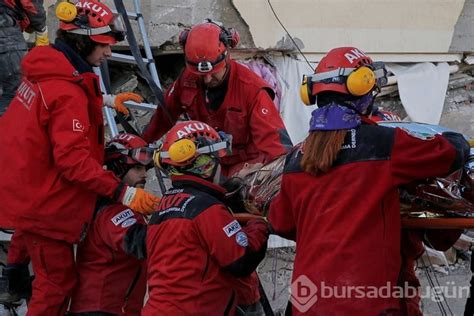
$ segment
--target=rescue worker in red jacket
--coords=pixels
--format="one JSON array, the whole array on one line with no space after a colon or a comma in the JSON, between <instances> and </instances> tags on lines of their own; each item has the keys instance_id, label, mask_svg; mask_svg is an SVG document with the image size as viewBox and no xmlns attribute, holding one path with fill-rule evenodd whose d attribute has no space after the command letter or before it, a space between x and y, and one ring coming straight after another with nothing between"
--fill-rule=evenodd
<instances>
[{"instance_id":1,"label":"rescue worker in red jacket","mask_svg":"<svg viewBox=\"0 0 474 316\"><path fill-rule=\"evenodd\" d=\"M159 199L140 188L135 188L125 184L111 172L102 168L104 151L103 137L102 97L98 83L98 76L92 72L92 66L97 66L111 54L110 45L123 38L123 33L118 30L118 19L106 5L95 1L81 1L74 5L63 1L59 5L69 5L69 9L58 12L62 19L55 44L51 46L36 47L21 61L24 77L6 114L0 118L0 168L2 172L2 181L0 185L1 212L0 227L12 227L22 232L35 276L32 296L28 308L28 315L56 315L65 313L76 279L76 274L72 246L84 238L93 215L97 195L113 198L139 212L151 212Z\"/></svg>"},{"instance_id":2,"label":"rescue worker in red jacket","mask_svg":"<svg viewBox=\"0 0 474 316\"><path fill-rule=\"evenodd\" d=\"M77 316L125 315L134 316L139 315L143 306L146 289L146 268L144 240L146 233L145 222L142 215L134 212L128 207L109 199L103 199L98 205L92 225L84 242L79 245L77 253L77 259L78 283L72 298L70 313ZM116 136L107 144L105 158L105 166L110 170L126 184L135 187L144 188L146 180L146 169L152 164L153 150L147 147L147 143L138 136L124 133Z\"/></svg>"},{"instance_id":3,"label":"rescue worker in red jacket","mask_svg":"<svg viewBox=\"0 0 474 316\"><path fill-rule=\"evenodd\" d=\"M220 158L224 157L230 146L223 133L219 134L207 124L197 121L187 121L176 124L164 137L161 148L155 156L155 163L171 176L172 188L165 193L157 209L150 220L146 239L146 248L148 264L148 282L149 296L141 315L234 315L236 307L235 289L238 278L248 276L254 270L265 255L266 245L269 233L267 224L263 219L250 222L244 227L240 226L224 203L226 190L219 185L220 169Z\"/></svg>"},{"instance_id":4,"label":"rescue worker in red jacket","mask_svg":"<svg viewBox=\"0 0 474 316\"><path fill-rule=\"evenodd\" d=\"M0 117L4 113L14 96L21 79L20 63L28 48L22 32L26 31L30 33L35 32L36 40L35 45L40 46L49 44L46 22L46 15L43 6L43 0L0 0Z\"/></svg>"},{"instance_id":5,"label":"rescue worker in red jacket","mask_svg":"<svg viewBox=\"0 0 474 316\"><path fill-rule=\"evenodd\" d=\"M241 170L245 164L266 163L287 152L292 145L282 120L272 101L274 93L267 83L250 70L231 59L228 49L236 46L239 40L239 36L236 30L219 25L209 19L206 23L196 25L190 30L183 31L180 35L180 43L184 51L186 68L165 93L165 103L172 120L164 112L163 108L159 107L150 122L142 137L149 143L157 140L171 128L181 114L186 114L192 120L202 121L219 131L223 131L232 135L232 154L221 160L223 176L230 176Z\"/></svg>"},{"instance_id":6,"label":"rescue worker in red jacket","mask_svg":"<svg viewBox=\"0 0 474 316\"><path fill-rule=\"evenodd\" d=\"M240 34L234 29L224 27L209 19L206 23L196 25L190 30L184 30L179 37L184 53L186 67L183 72L165 93L165 106L172 120L160 106L152 118L143 135L144 139L150 143L157 140L171 128L181 114L185 114L192 120L198 120L206 123L215 129L232 135L232 154L221 159L222 173L225 177L230 177L250 165L269 162L288 151L292 145L283 122L273 102L274 92L263 79L244 66L231 59L229 49L237 46ZM247 280L241 279L242 287L239 296L239 301L250 309L260 298L257 275L253 274Z\"/></svg>"},{"instance_id":7,"label":"rescue worker in red jacket","mask_svg":"<svg viewBox=\"0 0 474 316\"><path fill-rule=\"evenodd\" d=\"M320 62L312 75L305 78L302 89L307 103L317 102L318 108L312 112L308 137L287 159L279 193L272 201L269 212L269 220L276 233L296 241L296 255L294 263L292 290L293 315L398 315L400 311L400 295L392 294L401 270L400 234L401 230L398 186L420 179L444 175L461 167L469 151L469 147L462 135L450 132L427 139L420 139L400 129L374 125L366 116L371 110L377 89L386 81L386 72L382 64L373 62L369 56L355 47L342 47L331 50ZM374 298L373 290L382 293Z\"/></svg>"}]
</instances>

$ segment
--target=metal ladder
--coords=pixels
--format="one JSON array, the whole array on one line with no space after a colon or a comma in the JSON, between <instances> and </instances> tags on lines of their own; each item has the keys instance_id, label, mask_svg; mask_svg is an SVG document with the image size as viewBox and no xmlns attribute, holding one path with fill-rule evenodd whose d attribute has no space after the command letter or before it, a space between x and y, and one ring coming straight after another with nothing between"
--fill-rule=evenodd
<instances>
[{"instance_id":1,"label":"metal ladder","mask_svg":"<svg viewBox=\"0 0 474 316\"><path fill-rule=\"evenodd\" d=\"M153 83L148 82L149 84L153 84L161 90L161 86L147 34L145 22L141 10L141 5L139 0L134 0L133 3L135 12L129 12L125 10L122 0L114 0L117 10L112 10L116 13L121 13L124 20L127 31L127 36L130 46L135 45L135 47L130 49L135 49L135 56L119 53L112 53L110 60L125 63L137 65L144 76L146 79L146 75L142 72L147 71L149 74L149 81L152 79ZM109 130L112 137L118 134L118 128L115 119L114 110L104 106L104 113ZM141 56L130 22L131 19L137 22L140 35L142 40L145 57ZM146 103L136 103L132 101L127 101L126 104L128 108L149 111L156 110L157 106L158 105ZM96 74L98 74L101 79L101 88L104 93L109 93L104 76L104 66L99 69L95 69ZM140 55L136 54L137 50L140 54ZM146 69L142 69L144 64Z\"/></svg>"},{"instance_id":2,"label":"metal ladder","mask_svg":"<svg viewBox=\"0 0 474 316\"><path fill-rule=\"evenodd\" d=\"M117 53L113 53L110 59L114 61L136 65L139 69L141 74L148 83L154 95L157 104L164 105L162 90L147 34L145 22L141 10L141 5L139 0L133 0L135 12L129 12L126 10L122 0L114 0L116 8L115 13L117 12L121 14L126 27L127 38L132 55ZM112 137L119 133L115 119L114 110L105 106L103 109L109 131ZM146 103L137 103L130 101L124 102L128 108L149 111L157 110L157 105ZM142 40L145 57L143 57L135 37L132 27L130 23L130 19L137 21L139 32ZM107 67L102 67L94 71L100 76L101 91L108 93L107 85L104 83L109 80L104 80L104 70L108 72ZM156 175L160 189L163 194L167 190L163 178L167 177L155 166Z\"/></svg>"}]
</instances>

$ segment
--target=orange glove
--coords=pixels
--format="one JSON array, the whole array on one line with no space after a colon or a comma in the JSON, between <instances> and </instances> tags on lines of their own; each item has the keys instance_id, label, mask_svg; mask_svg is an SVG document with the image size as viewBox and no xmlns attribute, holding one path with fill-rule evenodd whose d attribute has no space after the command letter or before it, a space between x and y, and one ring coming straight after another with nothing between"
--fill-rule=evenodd
<instances>
[{"instance_id":1,"label":"orange glove","mask_svg":"<svg viewBox=\"0 0 474 316\"><path fill-rule=\"evenodd\" d=\"M117 111L126 115L130 114L128 109L124 104L125 101L133 101L137 103L139 103L143 102L143 98L139 95L131 92L124 92L116 95L104 95L103 97L104 105L110 107L114 108Z\"/></svg>"},{"instance_id":2,"label":"orange glove","mask_svg":"<svg viewBox=\"0 0 474 316\"><path fill-rule=\"evenodd\" d=\"M144 214L149 214L153 212L160 201L160 198L156 196L145 191L144 189L127 186L124 186L121 193L119 197L119 201L123 204L129 207L133 210L139 213Z\"/></svg>"}]
</instances>

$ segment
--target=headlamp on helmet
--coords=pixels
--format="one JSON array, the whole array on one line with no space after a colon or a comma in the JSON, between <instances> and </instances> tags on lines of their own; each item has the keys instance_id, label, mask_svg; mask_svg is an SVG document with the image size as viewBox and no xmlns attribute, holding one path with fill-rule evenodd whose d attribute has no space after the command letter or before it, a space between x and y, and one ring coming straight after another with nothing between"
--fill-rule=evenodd
<instances>
[{"instance_id":1,"label":"headlamp on helmet","mask_svg":"<svg viewBox=\"0 0 474 316\"><path fill-rule=\"evenodd\" d=\"M210 19L206 19L205 23L199 24L190 29L186 29L181 32L179 36L179 42L184 51L186 66L189 71L198 75L205 75L212 74L224 69L228 55L227 48L234 48L238 44L240 37L238 32L233 28L226 28L221 23Z\"/></svg>"}]
</instances>

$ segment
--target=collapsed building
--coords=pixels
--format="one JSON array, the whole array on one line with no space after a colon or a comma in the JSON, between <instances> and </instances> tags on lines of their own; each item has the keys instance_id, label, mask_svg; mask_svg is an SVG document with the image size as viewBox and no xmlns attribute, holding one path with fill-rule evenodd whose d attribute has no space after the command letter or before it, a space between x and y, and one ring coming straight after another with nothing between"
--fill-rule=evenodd
<instances>
[{"instance_id":1,"label":"collapsed building","mask_svg":"<svg viewBox=\"0 0 474 316\"><path fill-rule=\"evenodd\" d=\"M359 1L356 7L351 1L320 1L244 0L231 0L171 1L145 0L141 2L149 39L163 87L167 87L177 76L184 65L178 38L180 31L207 18L211 18L239 30L241 37L240 45L231 52L233 56L273 82L278 95L278 106L295 144L304 138L309 116L314 107L305 107L299 99L299 87L302 75L311 73L322 56L331 48L344 45L360 47L379 61L386 62L391 72L391 78L378 97L376 105L393 112L405 119L443 125L473 137L474 71L474 0L435 1L416 3L407 0L398 2L369 0ZM146 98L149 92L143 79L135 67L112 61L110 65L113 92L137 90ZM142 125L148 121L150 113L138 113ZM125 42L115 49L127 53L129 45ZM274 240L273 246L287 246L286 241ZM284 268L279 280L289 277ZM50 29L55 30L54 19L50 19ZM132 1L126 4L133 11ZM268 280L279 283L269 275Z\"/></svg>"}]
</instances>

